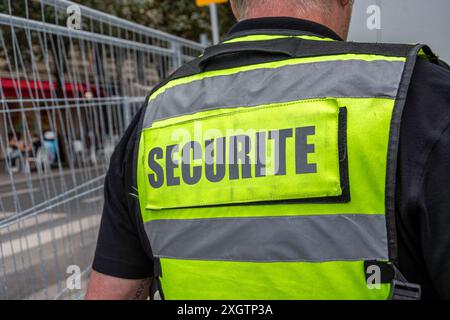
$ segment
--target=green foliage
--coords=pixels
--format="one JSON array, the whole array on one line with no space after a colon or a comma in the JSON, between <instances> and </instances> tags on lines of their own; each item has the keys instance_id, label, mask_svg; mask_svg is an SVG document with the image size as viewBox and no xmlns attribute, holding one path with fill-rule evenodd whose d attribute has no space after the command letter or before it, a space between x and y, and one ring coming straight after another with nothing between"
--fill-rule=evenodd
<instances>
[{"instance_id":1,"label":"green foliage","mask_svg":"<svg viewBox=\"0 0 450 320\"><path fill-rule=\"evenodd\" d=\"M195 0L111 0L107 1L103 0L76 0L78 3L143 25L196 41L199 41L200 34L207 33L209 38L211 37L209 7L199 8L195 5ZM235 21L230 8L227 4L218 5L220 25L222 35L226 34Z\"/></svg>"}]
</instances>

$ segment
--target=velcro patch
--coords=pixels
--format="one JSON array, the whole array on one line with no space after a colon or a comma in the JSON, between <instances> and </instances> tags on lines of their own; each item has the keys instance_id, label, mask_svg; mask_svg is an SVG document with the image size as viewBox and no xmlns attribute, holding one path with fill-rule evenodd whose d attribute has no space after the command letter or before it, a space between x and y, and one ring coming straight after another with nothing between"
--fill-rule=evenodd
<instances>
[{"instance_id":1,"label":"velcro patch","mask_svg":"<svg viewBox=\"0 0 450 320\"><path fill-rule=\"evenodd\" d=\"M339 199L343 202L344 192L347 187L346 160L346 109L341 107L332 98L321 100L308 100L251 107L218 109L180 117L154 123L152 127L143 130L143 150L140 164L147 179L145 190L146 208L150 210L276 201L313 201L331 199Z\"/></svg>"}]
</instances>

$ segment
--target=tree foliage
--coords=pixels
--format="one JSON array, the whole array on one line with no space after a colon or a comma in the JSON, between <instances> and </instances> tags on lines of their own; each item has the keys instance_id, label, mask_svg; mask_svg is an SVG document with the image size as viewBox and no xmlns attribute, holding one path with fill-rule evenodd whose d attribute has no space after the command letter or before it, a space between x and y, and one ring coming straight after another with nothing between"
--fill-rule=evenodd
<instances>
[{"instance_id":1,"label":"tree foliage","mask_svg":"<svg viewBox=\"0 0 450 320\"><path fill-rule=\"evenodd\" d=\"M197 41L202 33L207 33L209 38L211 38L209 7L198 8L195 4L195 0L112 0L108 1L102 0L76 0L78 3L134 22L182 37ZM231 27L235 22L230 8L228 4L220 4L218 8L221 34L224 35Z\"/></svg>"}]
</instances>

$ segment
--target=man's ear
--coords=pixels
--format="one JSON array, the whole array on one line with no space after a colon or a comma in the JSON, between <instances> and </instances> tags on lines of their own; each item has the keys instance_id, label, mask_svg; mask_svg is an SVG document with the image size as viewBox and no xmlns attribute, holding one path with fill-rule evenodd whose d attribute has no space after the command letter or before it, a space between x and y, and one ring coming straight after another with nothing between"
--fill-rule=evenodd
<instances>
[{"instance_id":1,"label":"man's ear","mask_svg":"<svg viewBox=\"0 0 450 320\"><path fill-rule=\"evenodd\" d=\"M240 21L241 17L239 15L238 11L237 11L233 0L230 0L230 3L232 11L237 21Z\"/></svg>"},{"instance_id":2,"label":"man's ear","mask_svg":"<svg viewBox=\"0 0 450 320\"><path fill-rule=\"evenodd\" d=\"M345 6L352 5L350 4L354 1L350 0L339 0L340 3L342 7L347 7Z\"/></svg>"}]
</instances>

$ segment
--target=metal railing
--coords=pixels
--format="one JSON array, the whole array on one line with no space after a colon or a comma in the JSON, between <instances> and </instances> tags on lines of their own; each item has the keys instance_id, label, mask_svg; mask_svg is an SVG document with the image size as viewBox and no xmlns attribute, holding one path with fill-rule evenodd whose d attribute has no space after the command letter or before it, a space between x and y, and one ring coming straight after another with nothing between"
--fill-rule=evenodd
<instances>
[{"instance_id":1,"label":"metal railing","mask_svg":"<svg viewBox=\"0 0 450 320\"><path fill-rule=\"evenodd\" d=\"M101 215L103 180L114 147L134 115L142 105L151 88L185 62L202 53L203 47L197 43L180 38L65 0L4 0L0 5L0 256L0 299L79 299L84 293L86 277L92 260ZM65 22L74 11L77 16L79 30L71 28ZM81 290L78 290L76 274L70 273L78 268L81 275ZM74 286L67 286L67 279L74 279Z\"/></svg>"}]
</instances>

